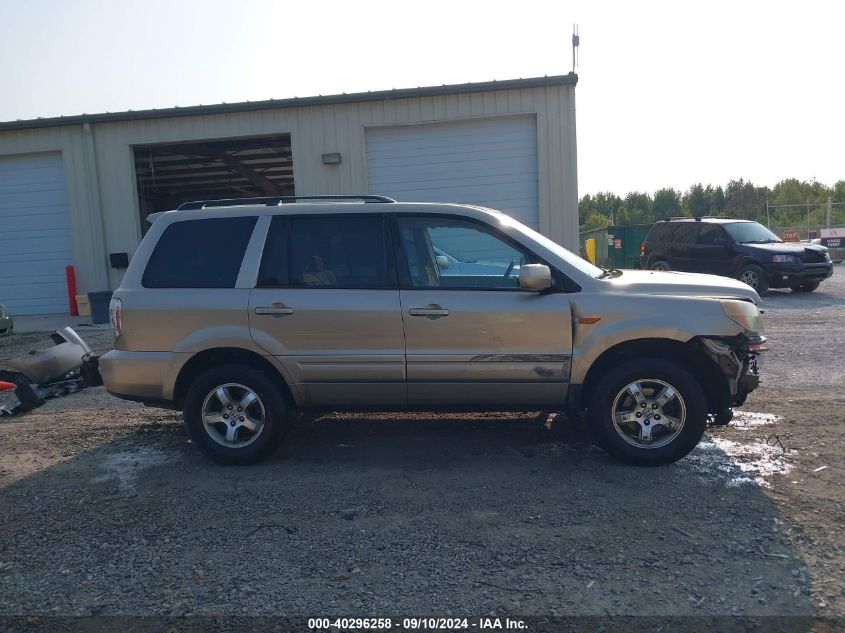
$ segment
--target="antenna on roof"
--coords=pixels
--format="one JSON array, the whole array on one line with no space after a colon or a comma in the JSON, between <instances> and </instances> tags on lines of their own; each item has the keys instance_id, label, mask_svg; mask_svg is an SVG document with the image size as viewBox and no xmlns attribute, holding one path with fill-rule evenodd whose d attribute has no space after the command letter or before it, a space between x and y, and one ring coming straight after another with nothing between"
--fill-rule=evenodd
<instances>
[{"instance_id":1,"label":"antenna on roof","mask_svg":"<svg viewBox=\"0 0 845 633\"><path fill-rule=\"evenodd\" d=\"M574 74L578 61L578 49L580 42L580 37L578 33L578 25L573 23L572 48L572 71Z\"/></svg>"}]
</instances>

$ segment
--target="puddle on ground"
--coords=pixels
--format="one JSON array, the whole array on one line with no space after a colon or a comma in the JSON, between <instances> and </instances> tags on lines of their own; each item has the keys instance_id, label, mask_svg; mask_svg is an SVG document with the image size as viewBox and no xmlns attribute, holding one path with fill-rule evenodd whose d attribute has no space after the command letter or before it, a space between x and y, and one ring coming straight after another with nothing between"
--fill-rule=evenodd
<instances>
[{"instance_id":1,"label":"puddle on ground","mask_svg":"<svg viewBox=\"0 0 845 633\"><path fill-rule=\"evenodd\" d=\"M732 421L729 426L741 430L747 430L774 424L781 420L781 416L773 414L736 410Z\"/></svg>"},{"instance_id":2,"label":"puddle on ground","mask_svg":"<svg viewBox=\"0 0 845 633\"><path fill-rule=\"evenodd\" d=\"M765 438L756 438L747 442L736 441L706 435L699 444L679 465L689 469L705 483L719 483L729 487L748 485L757 485L763 487L771 487L768 478L774 475L785 475L793 469L789 459L796 451L786 451L777 443L770 445ZM741 411L735 411L734 418L729 427L741 430L750 430L771 425L780 420L780 416L772 414ZM720 427L716 427L709 432L718 433Z\"/></svg>"},{"instance_id":3,"label":"puddle on ground","mask_svg":"<svg viewBox=\"0 0 845 633\"><path fill-rule=\"evenodd\" d=\"M92 481L96 483L101 483L116 479L118 491L122 496L133 497L137 495L136 483L139 475L143 470L172 461L173 457L157 449L145 446L134 450L128 450L110 454L105 456L100 466L106 472Z\"/></svg>"}]
</instances>

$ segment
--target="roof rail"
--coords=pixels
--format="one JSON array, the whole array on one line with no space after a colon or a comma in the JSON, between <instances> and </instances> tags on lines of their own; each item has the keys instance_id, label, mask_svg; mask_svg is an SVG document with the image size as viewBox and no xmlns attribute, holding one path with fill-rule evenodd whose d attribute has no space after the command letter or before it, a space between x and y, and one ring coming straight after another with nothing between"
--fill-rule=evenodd
<instances>
[{"instance_id":1,"label":"roof rail","mask_svg":"<svg viewBox=\"0 0 845 633\"><path fill-rule=\"evenodd\" d=\"M704 215L702 216L676 216L666 217L661 220L667 222L673 220L692 220L699 221L702 219L720 219L719 216Z\"/></svg>"},{"instance_id":2,"label":"roof rail","mask_svg":"<svg viewBox=\"0 0 845 633\"><path fill-rule=\"evenodd\" d=\"M385 196L373 195L325 195L307 196L283 195L281 196L241 198L191 201L183 203L177 207L177 210L189 210L228 206L242 206L253 205L276 206L285 203L290 203L302 200L347 201L359 200L368 203L396 203L394 199Z\"/></svg>"}]
</instances>

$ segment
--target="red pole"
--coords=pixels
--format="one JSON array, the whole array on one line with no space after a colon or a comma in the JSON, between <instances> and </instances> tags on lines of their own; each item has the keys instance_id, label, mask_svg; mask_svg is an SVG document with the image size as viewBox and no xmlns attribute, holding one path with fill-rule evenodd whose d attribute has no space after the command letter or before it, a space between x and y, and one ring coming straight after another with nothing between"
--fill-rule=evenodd
<instances>
[{"instance_id":1,"label":"red pole","mask_svg":"<svg viewBox=\"0 0 845 633\"><path fill-rule=\"evenodd\" d=\"M76 300L77 289L75 275L75 271L73 265L68 265L65 270L66 274L68 297L70 316L79 316L78 307Z\"/></svg>"}]
</instances>

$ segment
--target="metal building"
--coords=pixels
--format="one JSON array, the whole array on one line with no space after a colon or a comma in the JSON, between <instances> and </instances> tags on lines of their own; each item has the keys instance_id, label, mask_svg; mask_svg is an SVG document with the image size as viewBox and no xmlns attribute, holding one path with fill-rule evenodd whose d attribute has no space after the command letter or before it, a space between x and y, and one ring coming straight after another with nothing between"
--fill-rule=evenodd
<instances>
[{"instance_id":1,"label":"metal building","mask_svg":"<svg viewBox=\"0 0 845 633\"><path fill-rule=\"evenodd\" d=\"M144 216L188 200L278 194L384 194L403 201L440 201L474 203L504 210L574 251L578 248L578 228L574 91L578 76L570 75L340 95L0 122L0 300L15 314L62 313L68 309L64 266L74 265L79 293L117 288L123 273L121 253L131 257L145 230Z\"/></svg>"}]
</instances>

